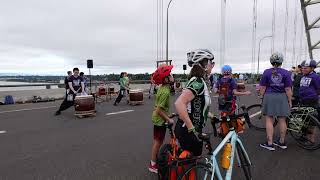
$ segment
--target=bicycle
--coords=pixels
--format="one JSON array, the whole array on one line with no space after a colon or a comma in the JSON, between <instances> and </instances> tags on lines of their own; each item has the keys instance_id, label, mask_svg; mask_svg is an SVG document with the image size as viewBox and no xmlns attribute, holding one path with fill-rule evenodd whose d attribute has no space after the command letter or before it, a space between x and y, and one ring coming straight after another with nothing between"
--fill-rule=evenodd
<instances>
[{"instance_id":1,"label":"bicycle","mask_svg":"<svg viewBox=\"0 0 320 180\"><path fill-rule=\"evenodd\" d=\"M226 171L224 179L229 180L231 179L234 161L235 155L236 155L238 162L239 166L243 169L245 177L248 180L252 179L251 170L251 166L252 164L246 151L234 127L230 127L228 134L224 138L217 148L213 151L210 141L210 135L200 135L199 138L205 142L205 146L208 151L207 158L205 155L203 158L205 162L198 161L191 167L184 172L179 178L179 180L184 180L189 178L191 172L196 172L194 180L201 180L212 179L210 180L216 179L221 180L223 179L221 173L218 162L216 158L218 154L227 143L230 143L232 148L230 160L230 166ZM247 109L244 105L240 108L245 112L240 114L230 115L222 117L219 121L223 122L228 122L230 125L234 121L240 118L246 120L243 122L249 121L249 116L245 109ZM215 122L211 121L211 123L215 132L215 123L218 122L217 119Z\"/></svg>"},{"instance_id":2,"label":"bicycle","mask_svg":"<svg viewBox=\"0 0 320 180\"><path fill-rule=\"evenodd\" d=\"M298 106L292 108L290 116L286 118L287 126L287 130L290 134L297 142L299 146L305 149L310 150L316 150L320 148L320 123L318 119L317 110L311 107L302 107ZM265 123L262 119L262 115L261 111L262 105L260 104L256 104L248 107L248 111L251 123L254 128L258 130L265 130ZM315 142L311 142L306 136L308 136L309 130L313 127L313 135L317 137L315 137ZM276 117L273 126L275 127L278 123L278 119ZM253 112L253 114L259 114L252 118L251 117L249 112ZM252 119L254 120L253 122L252 124Z\"/></svg>"},{"instance_id":3,"label":"bicycle","mask_svg":"<svg viewBox=\"0 0 320 180\"><path fill-rule=\"evenodd\" d=\"M178 143L173 131L173 124L171 124L165 123L166 127L169 131L170 137L170 142L167 144L165 144L161 147L157 156L158 172L158 179L161 180L166 180L168 179L175 180L180 173L184 172L186 168L196 161L196 157L191 157L191 153L189 151L183 150L179 147ZM169 116L170 118L177 117L178 117L178 115L174 113Z\"/></svg>"}]
</instances>

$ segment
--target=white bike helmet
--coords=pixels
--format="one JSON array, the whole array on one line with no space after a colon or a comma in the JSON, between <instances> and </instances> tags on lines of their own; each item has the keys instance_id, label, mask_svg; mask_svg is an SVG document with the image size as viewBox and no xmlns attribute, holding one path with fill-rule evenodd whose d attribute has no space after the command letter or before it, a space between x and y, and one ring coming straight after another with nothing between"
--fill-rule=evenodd
<instances>
[{"instance_id":1,"label":"white bike helmet","mask_svg":"<svg viewBox=\"0 0 320 180\"><path fill-rule=\"evenodd\" d=\"M214 59L214 56L209 50L205 49L198 49L193 51L192 51L188 53L187 54L188 65L191 67L196 64L200 64L198 63L204 59L207 59L211 61Z\"/></svg>"}]
</instances>

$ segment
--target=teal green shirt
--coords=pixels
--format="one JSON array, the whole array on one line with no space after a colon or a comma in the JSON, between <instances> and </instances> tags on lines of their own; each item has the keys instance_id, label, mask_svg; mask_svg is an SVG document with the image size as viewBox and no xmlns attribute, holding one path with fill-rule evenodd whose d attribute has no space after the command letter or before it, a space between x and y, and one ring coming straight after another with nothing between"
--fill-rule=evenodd
<instances>
[{"instance_id":1,"label":"teal green shirt","mask_svg":"<svg viewBox=\"0 0 320 180\"><path fill-rule=\"evenodd\" d=\"M127 83L127 82L126 78L122 77L124 78L120 78L120 89L126 89Z\"/></svg>"},{"instance_id":2,"label":"teal green shirt","mask_svg":"<svg viewBox=\"0 0 320 180\"><path fill-rule=\"evenodd\" d=\"M155 104L155 108L159 107L163 110L164 110L166 114L169 114L170 102L170 98L171 94L170 91L170 87L163 85L161 85L157 92L156 97ZM154 125L159 126L163 126L165 122L165 120L160 117L155 111L153 111L152 116L152 121Z\"/></svg>"}]
</instances>

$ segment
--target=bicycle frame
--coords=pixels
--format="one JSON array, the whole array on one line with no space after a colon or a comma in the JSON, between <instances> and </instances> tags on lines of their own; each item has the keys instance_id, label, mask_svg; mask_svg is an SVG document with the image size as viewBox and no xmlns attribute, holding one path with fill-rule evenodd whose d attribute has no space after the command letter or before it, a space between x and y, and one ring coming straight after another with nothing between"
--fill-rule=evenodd
<instances>
[{"instance_id":1,"label":"bicycle frame","mask_svg":"<svg viewBox=\"0 0 320 180\"><path fill-rule=\"evenodd\" d=\"M216 157L217 157L218 154L223 148L226 143L231 142L232 148L230 163L230 167L227 171L225 176L225 180L231 180L232 176L233 165L234 161L235 155L237 155L237 159L240 166L240 160L237 151L236 145L238 144L244 153L245 155L245 157L248 161L251 166L251 162L247 153L242 143L237 134L234 130L233 130L229 132L223 140L213 152L212 156L211 154L210 157L210 161L207 157L206 160L206 164L210 164L212 169L212 173L211 180L213 180L215 175L216 175L217 179L219 180L223 180L220 169L219 168L219 164ZM207 174L204 178L205 180L206 178Z\"/></svg>"},{"instance_id":2,"label":"bicycle frame","mask_svg":"<svg viewBox=\"0 0 320 180\"><path fill-rule=\"evenodd\" d=\"M308 119L311 118L316 118L311 114L314 113L316 110L314 108L308 107L298 107L294 109L295 111L296 109L298 113L293 116L294 115L290 115L289 118L288 127L288 131L293 131L299 133L301 132L301 130L304 126L308 126L310 120Z\"/></svg>"}]
</instances>

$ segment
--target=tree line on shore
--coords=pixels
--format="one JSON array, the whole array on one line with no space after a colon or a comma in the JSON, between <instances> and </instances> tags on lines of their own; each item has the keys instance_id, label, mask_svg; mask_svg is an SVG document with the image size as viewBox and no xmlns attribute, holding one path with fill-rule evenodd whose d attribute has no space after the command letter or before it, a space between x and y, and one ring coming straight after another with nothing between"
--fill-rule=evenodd
<instances>
[{"instance_id":1,"label":"tree line on shore","mask_svg":"<svg viewBox=\"0 0 320 180\"><path fill-rule=\"evenodd\" d=\"M43 76L35 75L37 76L30 75L26 76L3 76L0 78L6 81L19 82L28 82L32 83L36 82L51 83L60 83L60 80L64 80L65 76ZM105 74L103 75L92 75L91 79L94 81L118 81L120 76L119 74ZM128 75L131 81L139 80L150 80L152 74L146 73L143 74L130 74ZM177 79L184 80L188 78L188 74L174 74L174 78ZM251 74L247 73L243 73L245 77L251 77ZM234 76L236 79L239 74L235 73ZM219 76L219 73L214 75ZM87 75L85 75L89 78L91 77Z\"/></svg>"}]
</instances>

